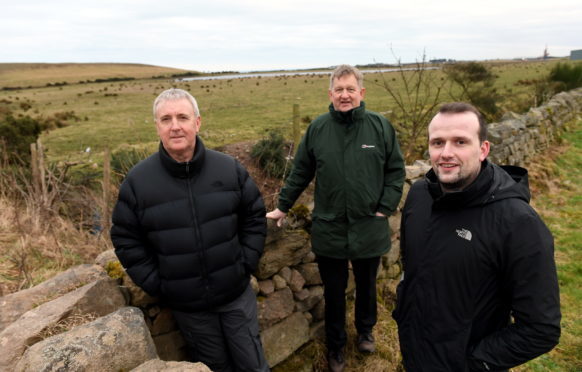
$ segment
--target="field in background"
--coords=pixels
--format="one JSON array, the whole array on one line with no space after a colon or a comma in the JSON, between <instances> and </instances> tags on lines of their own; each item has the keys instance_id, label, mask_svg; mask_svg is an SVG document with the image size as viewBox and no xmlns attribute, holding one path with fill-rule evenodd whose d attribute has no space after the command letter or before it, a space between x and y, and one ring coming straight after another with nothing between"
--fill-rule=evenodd
<instances>
[{"instance_id":1,"label":"field in background","mask_svg":"<svg viewBox=\"0 0 582 372\"><path fill-rule=\"evenodd\" d=\"M201 136L211 148L242 141L260 139L269 129L280 128L287 137L291 139L291 121L293 104L299 103L304 130L310 120L327 110L329 102L327 95L329 81L327 76L315 75L178 82L173 79L150 79L156 74L181 72L152 66L113 64L92 64L88 66L72 64L54 65L46 70L26 64L19 66L0 64L0 86L24 85L22 78L50 83L55 83L66 79L70 81L93 80L100 76L117 77L135 77L136 80L114 82L75 84L28 89L0 91L0 101L5 100L18 109L24 102L31 107L24 113L33 116L41 115L48 116L58 112L73 111L80 121L72 121L70 126L52 131L41 137L48 150L49 160L76 160L89 157L82 152L90 146L93 154L100 154L107 145L112 150L123 144L151 144L153 149L157 140L152 118L151 105L157 94L170 87L180 87L192 93L198 100L202 116ZM556 61L512 62L491 63L494 72L499 76L497 85L500 92L534 104L533 88L522 82L542 78ZM380 85L383 78L378 74L370 73L365 75L366 96L365 101L369 109L383 113L389 118L394 107L393 101ZM399 85L397 73L384 73L384 78L394 85ZM452 100L445 91L441 97L442 102ZM440 71L434 71L440 78L445 79Z\"/></svg>"},{"instance_id":2,"label":"field in background","mask_svg":"<svg viewBox=\"0 0 582 372\"><path fill-rule=\"evenodd\" d=\"M4 88L23 87L38 87L63 83L72 84L100 79L125 78L133 78L138 79L149 78L156 76L169 76L172 74L182 73L186 71L178 69L140 64L111 63L4 63L0 63L0 89Z\"/></svg>"}]
</instances>

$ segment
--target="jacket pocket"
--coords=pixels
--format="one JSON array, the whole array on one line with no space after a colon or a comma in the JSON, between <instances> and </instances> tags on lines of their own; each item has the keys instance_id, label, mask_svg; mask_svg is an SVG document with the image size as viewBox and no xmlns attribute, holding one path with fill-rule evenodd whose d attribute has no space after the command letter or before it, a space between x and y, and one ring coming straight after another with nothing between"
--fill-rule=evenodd
<instances>
[{"instance_id":1,"label":"jacket pocket","mask_svg":"<svg viewBox=\"0 0 582 372\"><path fill-rule=\"evenodd\" d=\"M345 216L341 216L335 213L321 213L315 212L317 213L313 213L312 218L313 221L319 220L328 222L345 220Z\"/></svg>"}]
</instances>

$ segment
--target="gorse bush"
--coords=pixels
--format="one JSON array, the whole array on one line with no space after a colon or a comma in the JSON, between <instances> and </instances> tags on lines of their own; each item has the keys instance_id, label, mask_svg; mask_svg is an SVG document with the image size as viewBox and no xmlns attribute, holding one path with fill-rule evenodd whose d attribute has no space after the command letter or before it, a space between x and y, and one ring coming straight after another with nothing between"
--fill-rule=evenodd
<instances>
[{"instance_id":1,"label":"gorse bush","mask_svg":"<svg viewBox=\"0 0 582 372\"><path fill-rule=\"evenodd\" d=\"M251 153L251 157L257 160L260 167L266 172L268 176L276 178L284 178L286 171L288 162L286 158L284 150L286 146L283 135L278 130L273 130L269 132L269 137L261 139L258 143L253 146Z\"/></svg>"},{"instance_id":2,"label":"gorse bush","mask_svg":"<svg viewBox=\"0 0 582 372\"><path fill-rule=\"evenodd\" d=\"M112 152L111 157L111 169L117 178L121 181L129 171L138 163L148 157L151 153L147 149L143 148L139 148L132 146L124 145Z\"/></svg>"},{"instance_id":3,"label":"gorse bush","mask_svg":"<svg viewBox=\"0 0 582 372\"><path fill-rule=\"evenodd\" d=\"M549 72L549 80L552 82L559 83L558 88L559 90L555 92L574 89L582 86L582 63L573 64L571 63L559 63Z\"/></svg>"},{"instance_id":4,"label":"gorse bush","mask_svg":"<svg viewBox=\"0 0 582 372\"><path fill-rule=\"evenodd\" d=\"M14 164L23 161L27 163L30 159L30 144L36 141L41 132L41 127L39 121L28 116L16 118L10 114L4 117L0 117L0 146L3 147L9 163Z\"/></svg>"}]
</instances>

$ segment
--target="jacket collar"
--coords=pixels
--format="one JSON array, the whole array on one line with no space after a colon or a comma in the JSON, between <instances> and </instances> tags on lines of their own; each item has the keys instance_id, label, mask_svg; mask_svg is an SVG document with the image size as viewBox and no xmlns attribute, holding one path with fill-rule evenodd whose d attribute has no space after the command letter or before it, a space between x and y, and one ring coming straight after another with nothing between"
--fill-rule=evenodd
<instances>
[{"instance_id":1,"label":"jacket collar","mask_svg":"<svg viewBox=\"0 0 582 372\"><path fill-rule=\"evenodd\" d=\"M199 173L202 167L204 161L206 150L202 140L196 135L196 144L193 156L191 160L187 162L178 162L171 157L163 146L164 145L160 142L159 148L159 154L162 165L173 177L182 178L191 178Z\"/></svg>"},{"instance_id":2,"label":"jacket collar","mask_svg":"<svg viewBox=\"0 0 582 372\"><path fill-rule=\"evenodd\" d=\"M442 191L436 175L432 169L426 174L425 178L428 190L434 200L433 207L446 209L463 208L469 206L482 205L510 198L517 198L529 203L530 195L528 184L527 170L523 168L515 166L497 166L486 159L482 164L480 173L473 183L461 191L446 193Z\"/></svg>"},{"instance_id":3,"label":"jacket collar","mask_svg":"<svg viewBox=\"0 0 582 372\"><path fill-rule=\"evenodd\" d=\"M443 192L439 181L433 169L426 174L426 179L429 191L434 200L434 208L463 208L471 205L480 204L486 201L489 196L488 193L494 181L492 164L486 159L482 164L480 172L476 179L468 186L461 191L449 192Z\"/></svg>"},{"instance_id":4,"label":"jacket collar","mask_svg":"<svg viewBox=\"0 0 582 372\"><path fill-rule=\"evenodd\" d=\"M329 108L330 113L335 120L341 123L352 124L364 118L366 109L365 108L365 102L361 101L359 106L346 112L341 112L335 110L332 103L330 103Z\"/></svg>"}]
</instances>

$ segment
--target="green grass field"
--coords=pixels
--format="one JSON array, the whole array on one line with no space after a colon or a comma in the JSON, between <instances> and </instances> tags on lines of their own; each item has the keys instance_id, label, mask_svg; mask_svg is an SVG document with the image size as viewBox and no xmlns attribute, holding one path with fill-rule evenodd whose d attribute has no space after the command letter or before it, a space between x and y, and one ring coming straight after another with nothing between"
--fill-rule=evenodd
<instances>
[{"instance_id":1,"label":"green grass field","mask_svg":"<svg viewBox=\"0 0 582 372\"><path fill-rule=\"evenodd\" d=\"M527 364L527 368L522 370L539 372L546 371L582 371L582 288L581 284L582 272L582 202L582 121L579 120L564 137L564 144L548 154L539 154L532 167L534 177L530 177L533 191L537 190L537 194L533 194L533 204L552 232L555 242L555 253L559 279L562 315L562 333L559 345L551 352Z\"/></svg>"},{"instance_id":2,"label":"green grass field","mask_svg":"<svg viewBox=\"0 0 582 372\"><path fill-rule=\"evenodd\" d=\"M291 139L292 108L295 103L300 104L301 117L306 119L313 118L326 111L329 103L327 92L329 81L327 76L318 75L177 82L172 79L151 79L151 76L168 75L181 71L142 65L108 64L68 64L62 65L0 64L0 86L24 86L28 84L36 86L63 81L72 82L67 85L18 90L0 91L0 102L10 102L11 107L18 109L23 102L32 106L24 113L31 116L50 115L58 112L73 111L82 120L70 122L69 126L43 134L42 139L48 150L49 160L77 160L88 146L98 155L106 146L113 150L123 144L138 145L157 141L151 113L151 106L155 97L162 91L173 86L186 89L198 99L202 117L201 136L209 146L214 147L237 142L261 138L269 129L278 128ZM492 69L498 76L498 90L512 97L520 95L527 97L532 88L518 84L519 80L536 79L547 73L555 61L543 62L523 62L491 63ZM383 78L377 74L365 74L365 83L367 91L365 99L368 108L385 114L390 118L395 107L393 101L379 84ZM114 77L135 77L132 81L79 84L73 82ZM399 89L400 82L396 73L384 73L384 78ZM450 101L450 97L444 92L440 101ZM438 79L443 78L441 71L434 71Z\"/></svg>"}]
</instances>

